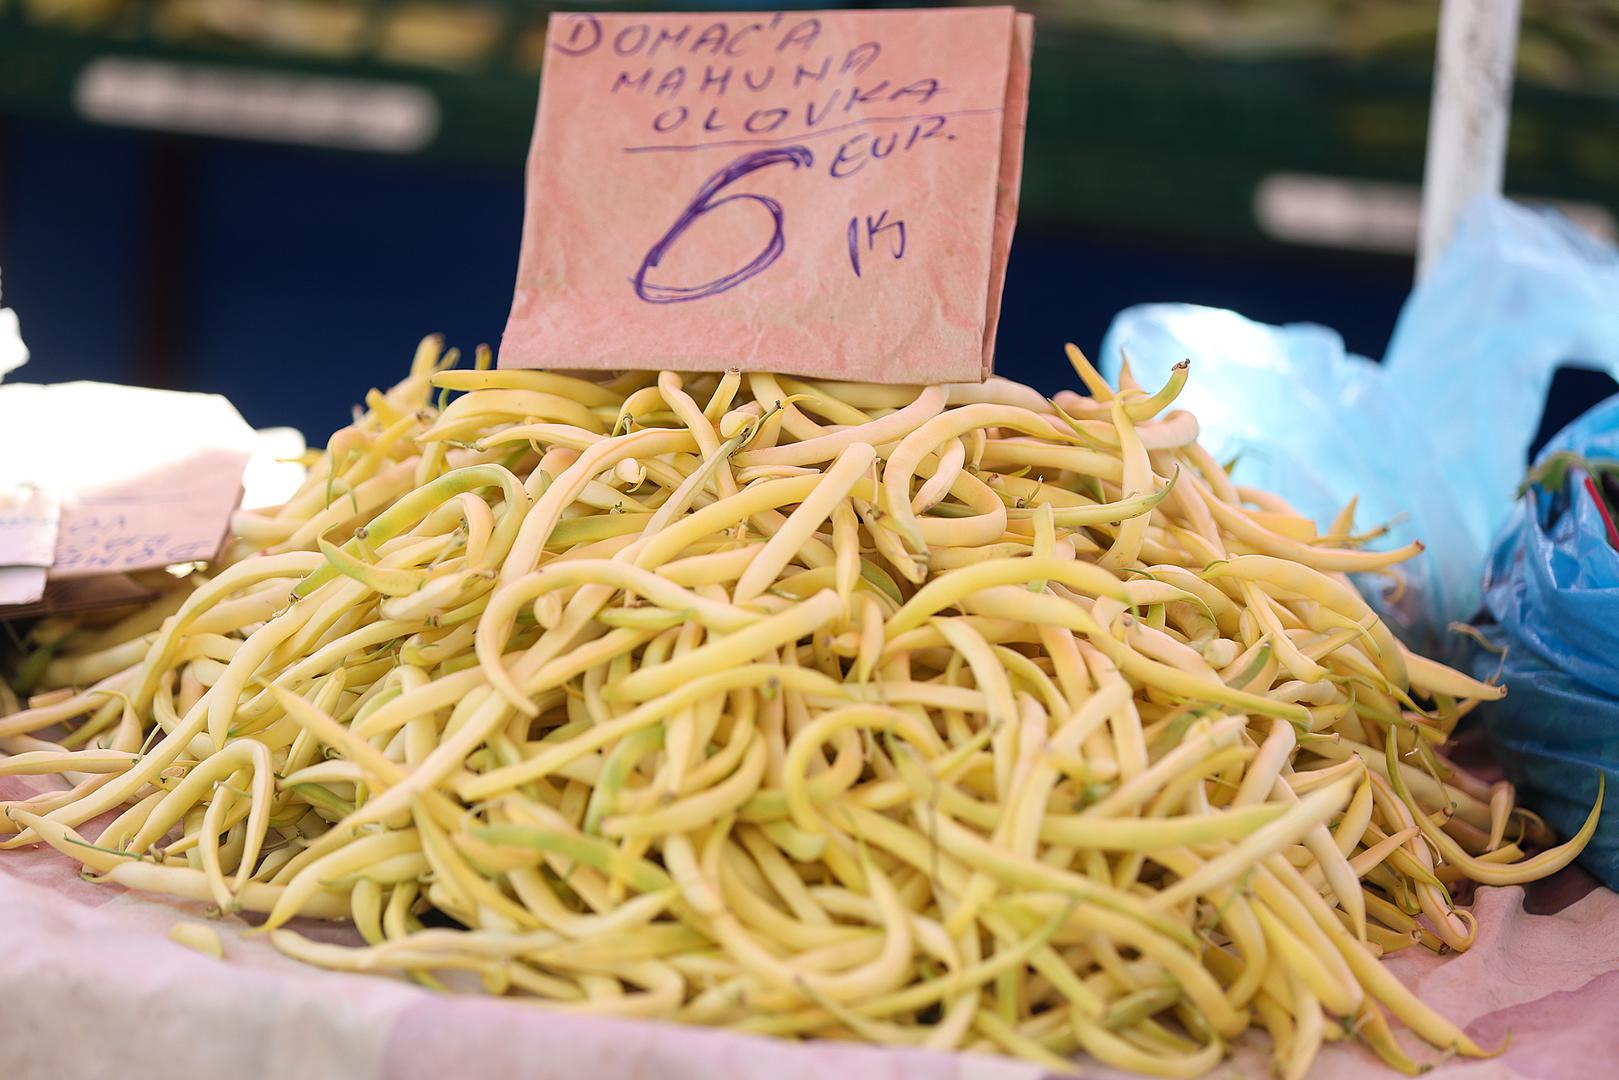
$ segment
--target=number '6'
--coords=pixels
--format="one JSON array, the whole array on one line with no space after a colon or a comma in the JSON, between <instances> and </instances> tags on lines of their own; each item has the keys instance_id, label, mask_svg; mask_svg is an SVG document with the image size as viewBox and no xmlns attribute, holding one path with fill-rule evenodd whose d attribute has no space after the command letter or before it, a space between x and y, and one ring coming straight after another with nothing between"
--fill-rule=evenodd
<instances>
[{"instance_id":1,"label":"number '6'","mask_svg":"<svg viewBox=\"0 0 1619 1080\"><path fill-rule=\"evenodd\" d=\"M644 301L651 303L671 303L695 300L725 291L763 271L777 259L784 249L783 209L779 202L767 196L753 193L741 193L715 198L723 189L743 176L774 164L785 162L796 168L814 165L814 158L810 150L802 145L755 151L737 158L706 181L666 234L649 251L632 280L636 294ZM774 224L770 241L754 259L738 270L700 285L690 287L650 284L645 281L647 273L658 266L671 247L698 218L728 203L743 199L756 201L770 213Z\"/></svg>"}]
</instances>

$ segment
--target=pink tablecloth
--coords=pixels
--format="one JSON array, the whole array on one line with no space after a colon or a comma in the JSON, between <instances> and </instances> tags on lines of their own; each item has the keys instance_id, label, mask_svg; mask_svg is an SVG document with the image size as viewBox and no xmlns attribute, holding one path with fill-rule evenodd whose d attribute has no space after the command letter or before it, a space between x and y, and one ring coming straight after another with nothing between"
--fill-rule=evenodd
<instances>
[{"instance_id":1,"label":"pink tablecloth","mask_svg":"<svg viewBox=\"0 0 1619 1080\"><path fill-rule=\"evenodd\" d=\"M222 963L172 943L167 934L176 921L204 919L203 905L161 901L81 880L68 860L48 850L0 852L0 1080L85 1080L154 1078L463 1080L647 1077L668 1080L762 1077L772 1080L1037 1080L1040 1069L995 1058L829 1044L796 1044L657 1023L563 1016L519 1001L435 994L400 980L320 971L287 960L235 918L212 921L225 943ZM1480 889L1474 909L1481 928L1475 947L1445 959L1414 948L1390 959L1400 977L1487 1047L1513 1036L1507 1053L1488 1061L1444 1061L1430 1080L1594 1080L1619 1075L1619 896L1572 869L1529 888ZM1329 1044L1312 1075L1328 1080L1393 1075L1357 1045ZM1215 1076L1268 1076L1266 1039L1250 1032ZM1407 1038L1417 1060L1436 1061L1440 1056ZM17 782L0 779L0 799L18 797ZM1113 1078L1121 1075L1092 1065L1087 1075Z\"/></svg>"}]
</instances>

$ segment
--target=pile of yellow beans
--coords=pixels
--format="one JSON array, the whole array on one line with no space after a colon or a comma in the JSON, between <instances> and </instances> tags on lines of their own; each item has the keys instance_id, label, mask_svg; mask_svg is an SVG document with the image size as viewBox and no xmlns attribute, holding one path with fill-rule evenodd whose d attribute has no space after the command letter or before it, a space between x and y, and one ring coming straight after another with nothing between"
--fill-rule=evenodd
<instances>
[{"instance_id":1,"label":"pile of yellow beans","mask_svg":"<svg viewBox=\"0 0 1619 1080\"><path fill-rule=\"evenodd\" d=\"M1443 1053L1487 1053L1394 980L1378 957L1402 948L1467 949L1476 928L1450 891L1457 882L1522 883L1569 863L1596 823L1559 848L1511 793L1452 768L1441 748L1461 715L1502 692L1403 649L1345 576L1386 573L1421 547L1370 551L1349 507L1324 531L1266 492L1240 487L1198 443L1196 418L1173 408L1186 365L1163 388L1110 387L1071 349L1086 394L1042 395L1007 380L923 388L809 381L754 373L580 375L490 368L486 350L465 370L429 338L400 385L379 393L311 460L307 483L279 509L237 515L224 558L168 577L159 598L138 609L38 622L0 702L0 774L57 774L60 788L0 807L0 848L50 844L100 881L264 915L261 930L284 953L330 969L396 973L436 987L449 971L566 1011L679 1020L756 1033L1014 1054L1066 1072L1079 1054L1155 1076L1201 1075L1255 1021L1269 1031L1281 1075L1302 1077L1325 1039L1355 1038L1397 1068L1418 1069L1389 1033L1395 1016ZM296 916L351 921L364 943L329 945L285 925Z\"/></svg>"}]
</instances>

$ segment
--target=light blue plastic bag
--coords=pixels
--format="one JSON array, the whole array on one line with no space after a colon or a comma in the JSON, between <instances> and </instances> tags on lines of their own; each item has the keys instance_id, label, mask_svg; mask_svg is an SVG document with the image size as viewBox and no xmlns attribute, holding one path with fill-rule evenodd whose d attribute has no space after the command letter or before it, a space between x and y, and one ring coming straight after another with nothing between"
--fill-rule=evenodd
<instances>
[{"instance_id":1,"label":"light blue plastic bag","mask_svg":"<svg viewBox=\"0 0 1619 1080\"><path fill-rule=\"evenodd\" d=\"M1445 256L1405 303L1383 365L1346 352L1339 334L1316 325L1269 326L1224 310L1168 303L1133 307L1117 316L1104 339L1100 361L1104 375L1114 381L1125 353L1143 386L1162 383L1174 363L1191 358L1191 378L1181 400L1202 421L1204 445L1222 460L1238 455L1237 482L1271 490L1323 525L1355 494L1360 528L1396 520L1390 543L1422 539L1428 552L1404 567L1409 585L1397 602L1382 601L1382 613L1412 646L1453 656L1455 639L1443 633L1450 621L1468 619L1479 609L1481 571L1494 533L1511 507L1553 375L1560 366L1588 367L1619 377L1619 255L1556 214L1485 198L1469 207Z\"/></svg>"}]
</instances>

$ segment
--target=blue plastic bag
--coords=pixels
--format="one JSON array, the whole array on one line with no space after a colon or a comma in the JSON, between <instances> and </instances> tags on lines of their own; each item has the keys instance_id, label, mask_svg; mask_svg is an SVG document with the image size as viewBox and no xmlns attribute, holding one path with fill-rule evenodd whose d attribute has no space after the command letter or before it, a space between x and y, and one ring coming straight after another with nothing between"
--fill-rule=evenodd
<instances>
[{"instance_id":1,"label":"blue plastic bag","mask_svg":"<svg viewBox=\"0 0 1619 1080\"><path fill-rule=\"evenodd\" d=\"M1403 567L1408 587L1397 601L1380 601L1381 613L1410 644L1430 653L1455 657L1458 639L1443 632L1451 621L1468 619L1479 609L1481 572L1492 537L1509 510L1554 372L1568 364L1619 374L1619 255L1559 217L1494 198L1470 206L1446 255L1406 302L1382 365L1348 353L1335 332L1315 325L1269 326L1226 311L1182 304L1132 307L1116 317L1103 342L1099 365L1115 380L1123 353L1144 385L1161 383L1178 360L1191 358L1193 371L1181 401L1202 421L1204 444L1221 459L1238 456L1237 481L1271 490L1323 525L1354 495L1359 497L1359 526L1395 521L1391 544L1421 538L1428 553Z\"/></svg>"},{"instance_id":2,"label":"blue plastic bag","mask_svg":"<svg viewBox=\"0 0 1619 1080\"><path fill-rule=\"evenodd\" d=\"M1517 501L1492 550L1484 579L1484 603L1493 622L1485 632L1494 647L1507 649L1504 658L1481 650L1471 663L1476 675L1500 675L1510 690L1506 698L1481 711L1499 758L1523 795L1563 837L1577 831L1595 798L1599 770L1608 778L1604 817L1580 861L1612 887L1619 888L1619 552L1610 543L1601 511L1575 472L1562 492L1530 491ZM1594 408L1550 440L1541 457L1568 450L1587 458L1619 458L1619 399L1616 395Z\"/></svg>"}]
</instances>

